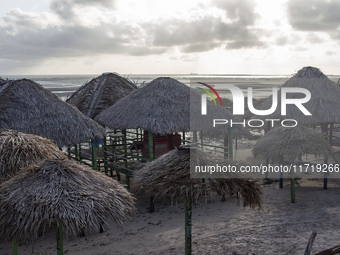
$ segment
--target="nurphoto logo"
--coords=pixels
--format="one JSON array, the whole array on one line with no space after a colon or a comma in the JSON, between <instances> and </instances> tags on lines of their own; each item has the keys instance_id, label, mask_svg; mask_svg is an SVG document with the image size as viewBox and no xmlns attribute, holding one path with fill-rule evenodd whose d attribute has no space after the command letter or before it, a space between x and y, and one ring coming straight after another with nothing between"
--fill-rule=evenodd
<instances>
[{"instance_id":1,"label":"nurphoto logo","mask_svg":"<svg viewBox=\"0 0 340 255\"><path fill-rule=\"evenodd\" d=\"M283 87L280 94L281 98L281 116L286 116L287 112L287 105L291 104L296 106L304 115L309 116L313 115L302 105L307 102L311 99L311 95L310 91L304 88L288 87ZM269 109L261 110L255 109L253 102L253 91L252 87L247 87L247 102L248 108L253 115L264 116L269 115L275 112L277 108L278 104L278 91L276 87L272 87L272 104ZM235 85L227 84L223 85L223 89L227 89L231 92L233 101L233 115L244 115L245 110L244 107L245 97L243 91ZM210 95L216 105L216 101L211 92L203 88L198 88L208 93L201 95L201 115L207 115L207 96ZM222 119L214 119L213 126L224 124L228 124L232 125L239 124L246 126L246 122L245 118L242 122L233 122L232 120ZM264 125L264 121L260 119L252 119L248 121L248 127L261 127ZM293 119L287 119L281 121L281 126L289 127L293 127L297 125L297 121ZM219 100L222 107L222 102L220 96L213 87L205 83L197 82L207 87L212 90ZM287 98L287 93L300 93L306 96L302 98ZM279 119L265 119L265 121L270 121L273 128L275 121L280 121ZM253 122L259 122L259 125L254 125ZM287 122L291 123L288 125L286 125Z\"/></svg>"}]
</instances>

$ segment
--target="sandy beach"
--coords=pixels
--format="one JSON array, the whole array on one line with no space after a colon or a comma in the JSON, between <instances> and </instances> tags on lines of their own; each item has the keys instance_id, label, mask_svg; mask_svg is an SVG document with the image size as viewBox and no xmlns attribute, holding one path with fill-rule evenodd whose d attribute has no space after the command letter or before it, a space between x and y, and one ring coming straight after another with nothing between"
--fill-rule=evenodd
<instances>
[{"instance_id":1,"label":"sandy beach","mask_svg":"<svg viewBox=\"0 0 340 255\"><path fill-rule=\"evenodd\" d=\"M280 190L277 180L273 179L269 184L260 179L263 189L263 208L259 210L247 208L230 201L223 202L217 197L212 201L201 200L193 209L193 254L231 254L235 252L242 255L254 254L258 255L267 254L303 254L312 231L318 232L312 250L312 254L340 244L340 231L337 225L340 219L338 212L340 208L340 198L338 194L340 187L340 179L329 179L327 191L323 189L323 179L298 179L296 187L296 204L291 204L290 199L290 180L285 179L284 188ZM144 254L184 254L184 202L172 202L170 197L165 201L156 201L154 214L149 212L149 197L140 191L136 196L137 215L121 230L114 228L104 232L85 237L70 238L64 242L64 254L81 255ZM19 245L19 254L52 254L56 254L55 226L52 226L46 233L35 245L32 253L32 246ZM254 164L263 163L263 159L253 159L251 148L256 141L240 140L235 155L235 160L242 163ZM11 243L0 243L0 255L11 255Z\"/></svg>"}]
</instances>

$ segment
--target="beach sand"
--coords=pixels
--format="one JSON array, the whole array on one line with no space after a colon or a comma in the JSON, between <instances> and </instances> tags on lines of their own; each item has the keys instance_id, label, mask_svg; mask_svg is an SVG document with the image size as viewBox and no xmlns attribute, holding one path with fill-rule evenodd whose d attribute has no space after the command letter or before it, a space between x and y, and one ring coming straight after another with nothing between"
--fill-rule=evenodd
<instances>
[{"instance_id":1,"label":"beach sand","mask_svg":"<svg viewBox=\"0 0 340 255\"><path fill-rule=\"evenodd\" d=\"M296 191L296 204L291 204L290 199L290 181L285 178L284 189L279 189L277 180L263 186L263 209L242 208L242 202L238 207L236 202L227 201L222 203L217 197L213 201L202 201L193 208L192 246L193 254L232 254L233 250L239 254L273 255L288 254L303 254L312 232L316 230L317 234L312 250L312 254L340 244L340 230L338 226L340 219L340 179L329 179L327 191L323 189L323 179L303 179L297 180ZM64 241L64 248L65 254L78 255L147 254L184 254L184 206L182 202L175 203L171 207L171 199L156 202L154 214L148 211L149 203L149 197L142 193L137 194L137 201L138 214L121 230L115 228L85 237L70 238ZM56 254L56 238L55 227L52 227L34 246L34 253L31 246L20 245L18 254ZM253 158L251 152L254 141L240 141L235 155L237 161L252 164L263 162L263 160ZM11 243L0 243L0 255L11 255Z\"/></svg>"}]
</instances>

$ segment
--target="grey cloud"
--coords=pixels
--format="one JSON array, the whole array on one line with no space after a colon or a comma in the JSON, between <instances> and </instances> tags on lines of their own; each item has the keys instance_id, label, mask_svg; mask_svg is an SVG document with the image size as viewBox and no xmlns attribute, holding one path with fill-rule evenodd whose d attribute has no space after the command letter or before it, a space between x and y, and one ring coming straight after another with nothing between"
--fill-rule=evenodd
<instances>
[{"instance_id":1,"label":"grey cloud","mask_svg":"<svg viewBox=\"0 0 340 255\"><path fill-rule=\"evenodd\" d=\"M221 20L221 18L211 17L206 17L189 22L181 20L175 20L159 22L153 24L149 24L144 27L149 33L153 35L153 45L167 47L176 46L182 46L182 50L185 52L194 52L206 50L210 50L218 46L217 44L225 44L225 42L229 42L232 48L260 47L265 45L260 41L257 29L251 29L240 25L238 21L230 23L226 23Z\"/></svg>"},{"instance_id":2,"label":"grey cloud","mask_svg":"<svg viewBox=\"0 0 340 255\"><path fill-rule=\"evenodd\" d=\"M51 0L50 3L50 9L56 13L62 18L67 20L74 19L75 17L74 8L81 7L91 6L109 8L114 8L115 0Z\"/></svg>"},{"instance_id":3,"label":"grey cloud","mask_svg":"<svg viewBox=\"0 0 340 255\"><path fill-rule=\"evenodd\" d=\"M291 32L293 33L284 34L280 35L276 38L275 43L277 46L294 45L296 45L300 43L305 43L302 40L301 35L300 37L297 33Z\"/></svg>"},{"instance_id":4,"label":"grey cloud","mask_svg":"<svg viewBox=\"0 0 340 255\"><path fill-rule=\"evenodd\" d=\"M219 43L203 43L199 44L194 44L186 46L181 48L181 51L185 53L202 52L209 51L217 47L221 46L221 44Z\"/></svg>"},{"instance_id":5,"label":"grey cloud","mask_svg":"<svg viewBox=\"0 0 340 255\"><path fill-rule=\"evenodd\" d=\"M88 5L96 6L100 6L109 7L114 7L115 5L115 0L69 0L69 1L74 3L75 4L83 5L84 6L90 6Z\"/></svg>"},{"instance_id":6,"label":"grey cloud","mask_svg":"<svg viewBox=\"0 0 340 255\"><path fill-rule=\"evenodd\" d=\"M288 19L293 28L297 30L306 31L330 31L339 28L340 20L340 1L336 0L290 0L287 4Z\"/></svg>"},{"instance_id":7,"label":"grey cloud","mask_svg":"<svg viewBox=\"0 0 340 255\"><path fill-rule=\"evenodd\" d=\"M253 0L212 0L212 4L226 12L226 16L228 19L237 20L239 24L244 25L254 25L255 22L258 17L259 19L259 15L254 12L256 6L256 2Z\"/></svg>"},{"instance_id":8,"label":"grey cloud","mask_svg":"<svg viewBox=\"0 0 340 255\"><path fill-rule=\"evenodd\" d=\"M141 41L143 29L138 26L120 22L112 23L102 23L98 26L93 28L85 27L79 25L63 26L46 25L47 21L39 19L42 17L32 16L30 20L26 13L16 12L4 17L0 31L0 59L4 60L23 61L38 61L53 57L65 57L94 56L98 54L109 54L116 53L140 56L154 54L160 54L166 51L163 47L150 47ZM16 22L10 22L16 19ZM41 27L40 23L45 25Z\"/></svg>"},{"instance_id":9,"label":"grey cloud","mask_svg":"<svg viewBox=\"0 0 340 255\"><path fill-rule=\"evenodd\" d=\"M288 41L288 40L287 36L281 36L277 38L275 42L277 44L275 45L281 46L285 45Z\"/></svg>"},{"instance_id":10,"label":"grey cloud","mask_svg":"<svg viewBox=\"0 0 340 255\"><path fill-rule=\"evenodd\" d=\"M74 16L73 7L79 4L99 4L107 5L115 2L109 1L94 1L66 0L56 1L52 0L52 4L55 12L59 14L59 22L51 23L45 14L35 14L22 12L18 9L8 12L6 16L0 20L0 59L15 61L41 61L50 58L89 56L95 56L99 54L122 54L136 56L142 56L154 54L162 54L176 47L183 53L200 52L209 51L217 47L223 47L227 44L226 49L235 49L257 47L264 47L265 45L260 39L261 31L249 27L238 19L227 22L220 17L206 16L190 21L175 19L156 20L152 22L140 24L132 24L127 21L102 21L94 27L86 27Z\"/></svg>"},{"instance_id":11,"label":"grey cloud","mask_svg":"<svg viewBox=\"0 0 340 255\"><path fill-rule=\"evenodd\" d=\"M67 20L73 18L74 16L73 6L67 1L52 1L50 5L50 9L56 13L62 18Z\"/></svg>"},{"instance_id":12,"label":"grey cloud","mask_svg":"<svg viewBox=\"0 0 340 255\"><path fill-rule=\"evenodd\" d=\"M25 12L22 12L20 9L17 8L9 10L6 14L6 16L2 18L3 22L5 23L7 28L9 28L8 32L12 32L14 33L15 28L21 29L19 28L34 27L42 27L44 24L41 23L40 19L44 19L45 18L44 14L39 15L37 14L33 14Z\"/></svg>"},{"instance_id":13,"label":"grey cloud","mask_svg":"<svg viewBox=\"0 0 340 255\"><path fill-rule=\"evenodd\" d=\"M308 48L301 46L293 46L289 48L291 51L304 51L308 50Z\"/></svg>"},{"instance_id":14,"label":"grey cloud","mask_svg":"<svg viewBox=\"0 0 340 255\"><path fill-rule=\"evenodd\" d=\"M249 48L253 48L257 47L258 48L262 48L266 46L266 44L262 42L259 41L255 43L249 40L237 40L239 41L235 41L228 43L227 42L226 49L238 49Z\"/></svg>"},{"instance_id":15,"label":"grey cloud","mask_svg":"<svg viewBox=\"0 0 340 255\"><path fill-rule=\"evenodd\" d=\"M128 53L133 56L143 56L157 54L162 54L166 52L168 50L165 48L153 48L137 47L133 47L135 48L128 49Z\"/></svg>"},{"instance_id":16,"label":"grey cloud","mask_svg":"<svg viewBox=\"0 0 340 255\"><path fill-rule=\"evenodd\" d=\"M306 37L306 41L311 42L309 43L318 44L324 42L325 40L319 36L313 33L311 33Z\"/></svg>"},{"instance_id":17,"label":"grey cloud","mask_svg":"<svg viewBox=\"0 0 340 255\"><path fill-rule=\"evenodd\" d=\"M326 55L331 56L337 56L337 52L333 51L326 51Z\"/></svg>"}]
</instances>

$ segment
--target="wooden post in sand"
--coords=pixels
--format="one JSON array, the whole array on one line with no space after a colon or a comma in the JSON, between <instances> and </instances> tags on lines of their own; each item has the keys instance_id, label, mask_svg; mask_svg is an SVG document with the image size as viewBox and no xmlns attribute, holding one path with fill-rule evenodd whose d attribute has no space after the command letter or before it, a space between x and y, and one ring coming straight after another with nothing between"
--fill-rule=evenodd
<instances>
[{"instance_id":1,"label":"wooden post in sand","mask_svg":"<svg viewBox=\"0 0 340 255\"><path fill-rule=\"evenodd\" d=\"M12 243L12 247L13 255L18 255L18 248L14 238L13 237Z\"/></svg>"},{"instance_id":2,"label":"wooden post in sand","mask_svg":"<svg viewBox=\"0 0 340 255\"><path fill-rule=\"evenodd\" d=\"M294 161L291 165L291 203L295 203L295 176Z\"/></svg>"},{"instance_id":3,"label":"wooden post in sand","mask_svg":"<svg viewBox=\"0 0 340 255\"><path fill-rule=\"evenodd\" d=\"M191 196L189 195L190 196L186 196L185 203L185 255L191 255L192 249L191 245L192 243L192 213Z\"/></svg>"},{"instance_id":4,"label":"wooden post in sand","mask_svg":"<svg viewBox=\"0 0 340 255\"><path fill-rule=\"evenodd\" d=\"M198 139L197 141L197 131L193 131L193 142L196 143L197 143Z\"/></svg>"},{"instance_id":5,"label":"wooden post in sand","mask_svg":"<svg viewBox=\"0 0 340 255\"><path fill-rule=\"evenodd\" d=\"M96 145L93 145L92 143L92 168L97 171L98 170L97 165L97 158Z\"/></svg>"},{"instance_id":6,"label":"wooden post in sand","mask_svg":"<svg viewBox=\"0 0 340 255\"><path fill-rule=\"evenodd\" d=\"M229 146L229 151L228 155L230 160L232 161L233 159L233 150L232 135L232 128L230 127L228 127L228 133L229 143L228 148Z\"/></svg>"},{"instance_id":7,"label":"wooden post in sand","mask_svg":"<svg viewBox=\"0 0 340 255\"><path fill-rule=\"evenodd\" d=\"M63 246L63 235L62 220L60 219L58 223L59 224L58 228L57 243L57 255L64 255Z\"/></svg>"},{"instance_id":8,"label":"wooden post in sand","mask_svg":"<svg viewBox=\"0 0 340 255\"><path fill-rule=\"evenodd\" d=\"M107 147L107 140L106 136L104 136L103 143L103 148L104 156L103 154L104 160L104 171L107 176L108 174L108 168L107 166L108 162L107 149L106 145Z\"/></svg>"},{"instance_id":9,"label":"wooden post in sand","mask_svg":"<svg viewBox=\"0 0 340 255\"><path fill-rule=\"evenodd\" d=\"M153 143L153 136L152 132L149 131L148 133L148 137L149 153L149 158L152 162L154 158ZM154 196L151 196L150 199L150 212L154 212Z\"/></svg>"}]
</instances>

